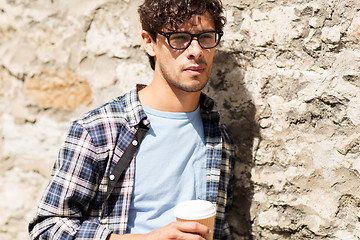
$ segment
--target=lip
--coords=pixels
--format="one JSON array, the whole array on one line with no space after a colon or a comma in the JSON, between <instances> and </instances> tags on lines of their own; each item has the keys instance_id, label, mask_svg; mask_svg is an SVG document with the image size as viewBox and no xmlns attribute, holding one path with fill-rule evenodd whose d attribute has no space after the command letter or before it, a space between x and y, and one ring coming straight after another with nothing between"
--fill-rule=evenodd
<instances>
[{"instance_id":1,"label":"lip","mask_svg":"<svg viewBox=\"0 0 360 240\"><path fill-rule=\"evenodd\" d=\"M184 71L194 74L198 74L202 73L205 69L205 67L198 65L194 65L190 66L184 69Z\"/></svg>"}]
</instances>

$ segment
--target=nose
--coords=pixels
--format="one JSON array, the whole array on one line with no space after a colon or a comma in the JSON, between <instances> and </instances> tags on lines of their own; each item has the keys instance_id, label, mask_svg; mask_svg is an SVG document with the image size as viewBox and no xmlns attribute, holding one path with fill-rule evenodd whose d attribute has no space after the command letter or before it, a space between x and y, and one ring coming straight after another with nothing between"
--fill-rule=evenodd
<instances>
[{"instance_id":1,"label":"nose","mask_svg":"<svg viewBox=\"0 0 360 240\"><path fill-rule=\"evenodd\" d=\"M202 56L203 52L203 48L200 46L197 38L193 38L191 43L189 47L187 49L188 54L189 58L200 58L198 57Z\"/></svg>"}]
</instances>

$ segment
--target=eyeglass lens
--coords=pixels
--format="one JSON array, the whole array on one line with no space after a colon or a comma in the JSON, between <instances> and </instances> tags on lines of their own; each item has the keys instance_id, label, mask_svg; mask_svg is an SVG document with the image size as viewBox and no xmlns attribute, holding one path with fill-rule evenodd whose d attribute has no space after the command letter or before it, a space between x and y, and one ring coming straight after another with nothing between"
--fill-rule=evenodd
<instances>
[{"instance_id":1,"label":"eyeglass lens","mask_svg":"<svg viewBox=\"0 0 360 240\"><path fill-rule=\"evenodd\" d=\"M174 33L169 36L169 43L172 48L179 49L183 49L187 48L190 44L192 40L193 36L191 34L187 33ZM212 48L216 46L218 44L219 40L219 34L215 32L206 32L196 36L198 37L197 39L200 46L204 48Z\"/></svg>"}]
</instances>

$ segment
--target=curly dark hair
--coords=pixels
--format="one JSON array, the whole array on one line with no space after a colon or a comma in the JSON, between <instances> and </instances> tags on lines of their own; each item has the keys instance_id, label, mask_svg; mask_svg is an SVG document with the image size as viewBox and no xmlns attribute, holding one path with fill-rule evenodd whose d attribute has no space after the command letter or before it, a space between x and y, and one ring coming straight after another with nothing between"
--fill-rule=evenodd
<instances>
[{"instance_id":1,"label":"curly dark hair","mask_svg":"<svg viewBox=\"0 0 360 240\"><path fill-rule=\"evenodd\" d=\"M148 32L155 42L156 40L156 34L166 27L175 31L177 29L186 21L192 18L193 15L201 15L208 11L211 14L214 20L216 30L221 32L226 22L226 20L223 14L223 6L220 0L145 0L143 4L139 6L138 11L143 30ZM150 65L153 70L155 67L155 62L153 57L149 56Z\"/></svg>"}]
</instances>

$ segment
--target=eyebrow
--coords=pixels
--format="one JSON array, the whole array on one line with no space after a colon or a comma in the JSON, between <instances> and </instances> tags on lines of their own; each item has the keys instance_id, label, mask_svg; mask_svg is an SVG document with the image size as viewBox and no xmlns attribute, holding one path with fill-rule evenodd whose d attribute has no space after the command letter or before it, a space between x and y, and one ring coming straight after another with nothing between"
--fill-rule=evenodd
<instances>
[{"instance_id":1,"label":"eyebrow","mask_svg":"<svg viewBox=\"0 0 360 240\"><path fill-rule=\"evenodd\" d=\"M167 31L170 33L186 33L195 34L199 34L207 32L219 32L215 29L205 29L207 30L203 30L198 32L192 33L190 31L186 31L172 30Z\"/></svg>"}]
</instances>

